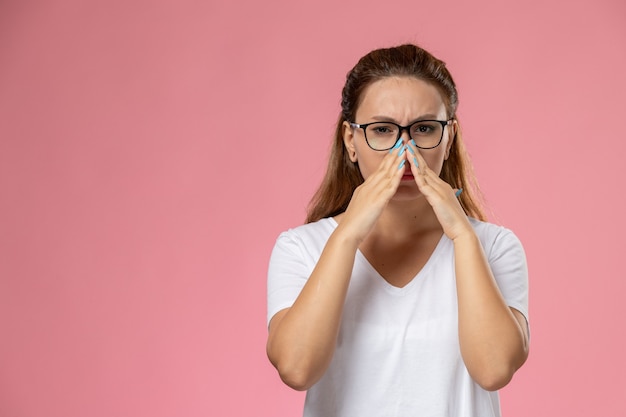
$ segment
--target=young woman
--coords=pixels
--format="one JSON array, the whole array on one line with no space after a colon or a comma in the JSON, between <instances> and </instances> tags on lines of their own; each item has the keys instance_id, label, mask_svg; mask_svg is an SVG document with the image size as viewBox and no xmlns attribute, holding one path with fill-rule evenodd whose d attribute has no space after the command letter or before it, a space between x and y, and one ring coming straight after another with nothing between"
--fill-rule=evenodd
<instances>
[{"instance_id":1,"label":"young woman","mask_svg":"<svg viewBox=\"0 0 626 417\"><path fill-rule=\"evenodd\" d=\"M285 383L296 390L308 390L303 414L308 417L500 416L498 390L506 385L528 356L528 299L526 259L521 244L510 230L486 222L476 196L476 186L462 142L457 114L457 89L444 63L413 44L369 52L348 74L342 94L342 109L326 175L311 204L306 224L281 234L274 247L268 273L268 356Z\"/></svg>"}]
</instances>

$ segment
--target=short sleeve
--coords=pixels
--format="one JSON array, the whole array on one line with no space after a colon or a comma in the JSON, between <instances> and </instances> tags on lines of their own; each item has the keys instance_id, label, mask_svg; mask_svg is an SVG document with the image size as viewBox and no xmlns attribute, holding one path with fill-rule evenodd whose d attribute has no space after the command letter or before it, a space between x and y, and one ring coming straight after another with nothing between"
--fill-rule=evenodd
<instances>
[{"instance_id":1,"label":"short sleeve","mask_svg":"<svg viewBox=\"0 0 626 417\"><path fill-rule=\"evenodd\" d=\"M526 257L523 247L521 243L514 233L507 229L502 228L500 232L496 236L490 249L487 254L489 263L498 286L508 306L514 308L522 313L528 321L528 273Z\"/></svg>"},{"instance_id":2,"label":"short sleeve","mask_svg":"<svg viewBox=\"0 0 626 417\"><path fill-rule=\"evenodd\" d=\"M302 242L295 233L288 231L282 233L278 238L273 249L270 259L268 271L267 290L267 323L268 325L274 315L281 310L292 306L294 302L300 293L312 271L312 265L307 261L307 257L303 251Z\"/></svg>"}]
</instances>

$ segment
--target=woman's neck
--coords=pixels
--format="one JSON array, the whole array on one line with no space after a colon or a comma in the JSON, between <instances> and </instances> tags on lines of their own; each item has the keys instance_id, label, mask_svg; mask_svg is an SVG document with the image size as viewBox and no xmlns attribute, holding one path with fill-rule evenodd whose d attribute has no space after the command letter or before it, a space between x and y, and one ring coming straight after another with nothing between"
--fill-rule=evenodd
<instances>
[{"instance_id":1,"label":"woman's neck","mask_svg":"<svg viewBox=\"0 0 626 417\"><path fill-rule=\"evenodd\" d=\"M374 228L371 232L370 237L377 239L389 239L395 241L407 239L412 239L417 236L442 230L439 222L431 206L421 195L418 199L411 201L397 201L391 200L384 210Z\"/></svg>"}]
</instances>

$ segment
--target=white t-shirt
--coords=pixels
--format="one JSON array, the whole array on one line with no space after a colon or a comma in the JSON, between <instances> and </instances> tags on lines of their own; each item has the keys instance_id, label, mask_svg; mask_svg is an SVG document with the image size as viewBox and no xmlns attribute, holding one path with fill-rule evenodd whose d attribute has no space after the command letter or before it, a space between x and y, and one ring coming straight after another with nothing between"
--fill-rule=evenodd
<instances>
[{"instance_id":1,"label":"white t-shirt","mask_svg":"<svg viewBox=\"0 0 626 417\"><path fill-rule=\"evenodd\" d=\"M458 335L457 301L453 244L444 234L425 265L409 284L401 288L390 285L369 263L361 252L357 251L342 318L335 354L325 374L307 393L304 410L304 417L435 417L462 416L481 417L500 416L498 392L487 392L472 380L461 357ZM329 237L338 225L333 218L327 218L283 232L278 238L270 260L268 276L268 323L277 312L292 305L313 270ZM502 227L471 219L503 297L508 304L528 317L528 285L526 259L521 243L511 231Z\"/></svg>"}]
</instances>

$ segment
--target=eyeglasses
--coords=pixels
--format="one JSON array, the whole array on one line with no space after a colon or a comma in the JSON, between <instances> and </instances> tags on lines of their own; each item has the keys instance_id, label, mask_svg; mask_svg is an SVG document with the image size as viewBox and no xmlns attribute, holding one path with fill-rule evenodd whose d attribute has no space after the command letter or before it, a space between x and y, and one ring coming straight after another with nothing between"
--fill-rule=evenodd
<instances>
[{"instance_id":1,"label":"eyeglasses","mask_svg":"<svg viewBox=\"0 0 626 417\"><path fill-rule=\"evenodd\" d=\"M378 122L362 124L350 123L351 128L363 128L366 141L370 148L377 151L383 151L391 149L400 138L404 130L408 131L410 137L419 149L429 149L436 148L441 143L445 126L452 124L453 118L445 121L435 120L421 120L407 126L402 126L392 122Z\"/></svg>"}]
</instances>

